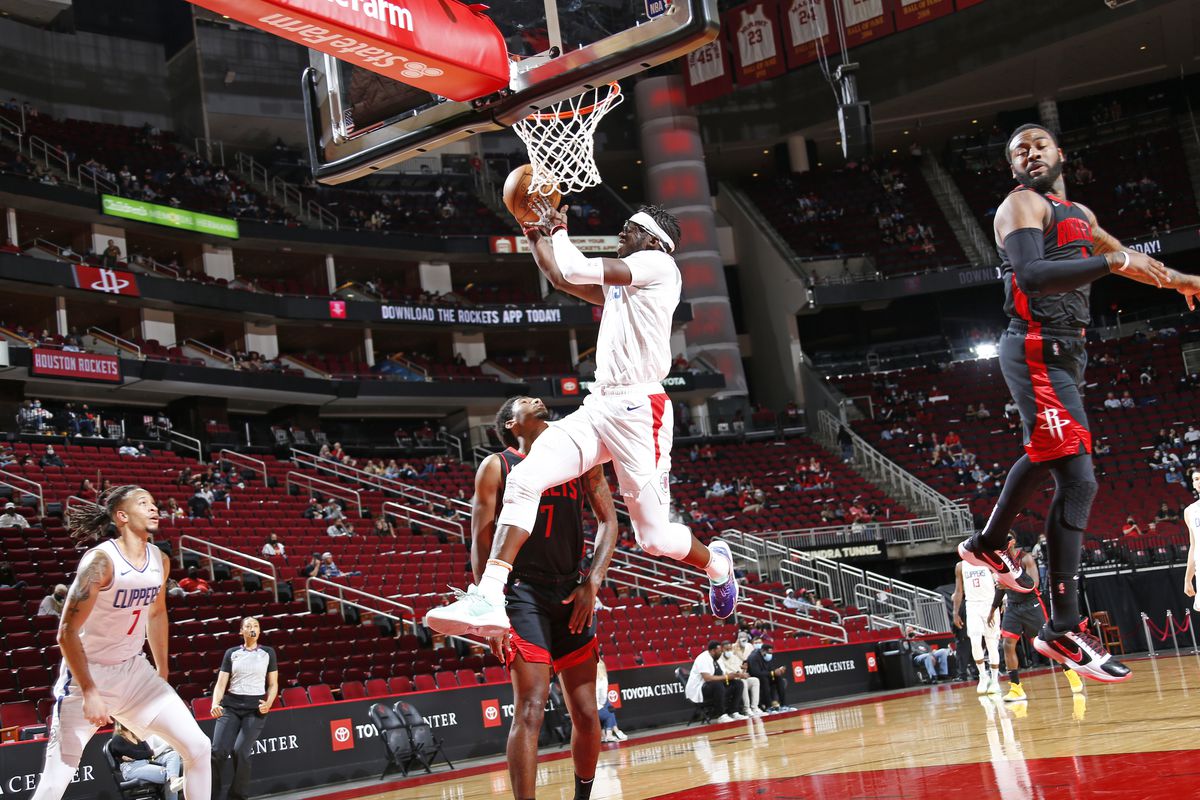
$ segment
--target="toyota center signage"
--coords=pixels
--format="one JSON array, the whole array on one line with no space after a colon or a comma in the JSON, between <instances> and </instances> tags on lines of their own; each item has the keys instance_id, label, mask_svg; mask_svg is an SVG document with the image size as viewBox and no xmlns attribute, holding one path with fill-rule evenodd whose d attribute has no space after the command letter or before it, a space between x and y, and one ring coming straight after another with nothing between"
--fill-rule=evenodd
<instances>
[{"instance_id":1,"label":"toyota center signage","mask_svg":"<svg viewBox=\"0 0 1200 800\"><path fill-rule=\"evenodd\" d=\"M101 194L101 211L105 214L132 220L227 238L237 239L239 235L237 219L216 216L107 194Z\"/></svg>"},{"instance_id":2,"label":"toyota center signage","mask_svg":"<svg viewBox=\"0 0 1200 800\"><path fill-rule=\"evenodd\" d=\"M63 378L118 384L122 382L120 360L117 356L89 353L75 352L46 348L33 348L29 374L36 376Z\"/></svg>"}]
</instances>

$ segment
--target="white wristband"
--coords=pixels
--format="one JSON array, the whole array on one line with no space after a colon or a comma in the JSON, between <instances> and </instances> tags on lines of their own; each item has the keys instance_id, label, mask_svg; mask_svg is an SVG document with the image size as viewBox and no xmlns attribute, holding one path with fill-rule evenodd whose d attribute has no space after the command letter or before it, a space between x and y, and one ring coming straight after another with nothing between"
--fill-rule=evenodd
<instances>
[{"instance_id":1,"label":"white wristband","mask_svg":"<svg viewBox=\"0 0 1200 800\"><path fill-rule=\"evenodd\" d=\"M1118 271L1123 271L1127 269L1130 263L1130 257L1129 252L1121 249L1120 254L1123 258L1123 263L1118 269Z\"/></svg>"}]
</instances>

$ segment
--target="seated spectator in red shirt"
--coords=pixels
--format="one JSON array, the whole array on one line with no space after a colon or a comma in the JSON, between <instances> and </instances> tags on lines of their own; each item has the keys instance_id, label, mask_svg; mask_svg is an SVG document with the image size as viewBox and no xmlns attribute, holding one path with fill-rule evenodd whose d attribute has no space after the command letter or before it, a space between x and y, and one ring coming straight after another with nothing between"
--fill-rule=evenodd
<instances>
[{"instance_id":1,"label":"seated spectator in red shirt","mask_svg":"<svg viewBox=\"0 0 1200 800\"><path fill-rule=\"evenodd\" d=\"M961 439L955 431L949 431L946 436L942 444L948 450L961 449Z\"/></svg>"},{"instance_id":2,"label":"seated spectator in red shirt","mask_svg":"<svg viewBox=\"0 0 1200 800\"><path fill-rule=\"evenodd\" d=\"M1122 529L1122 535L1126 537L1133 536L1137 536L1142 534L1142 532L1132 516L1128 517L1124 526Z\"/></svg>"},{"instance_id":3,"label":"seated spectator in red shirt","mask_svg":"<svg viewBox=\"0 0 1200 800\"><path fill-rule=\"evenodd\" d=\"M197 567L189 568L187 577L179 581L179 587L189 594L198 592L203 593L212 593L212 588L208 583L200 574Z\"/></svg>"}]
</instances>

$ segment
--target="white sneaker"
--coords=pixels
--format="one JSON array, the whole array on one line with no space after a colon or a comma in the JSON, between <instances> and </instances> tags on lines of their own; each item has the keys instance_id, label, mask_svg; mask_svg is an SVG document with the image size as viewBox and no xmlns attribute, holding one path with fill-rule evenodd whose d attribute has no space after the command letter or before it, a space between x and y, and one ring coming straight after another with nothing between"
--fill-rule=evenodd
<instances>
[{"instance_id":1,"label":"white sneaker","mask_svg":"<svg viewBox=\"0 0 1200 800\"><path fill-rule=\"evenodd\" d=\"M628 739L628 735L618 728L614 728L612 731L613 736L619 741L624 741Z\"/></svg>"},{"instance_id":2,"label":"white sneaker","mask_svg":"<svg viewBox=\"0 0 1200 800\"><path fill-rule=\"evenodd\" d=\"M757 707L751 707L748 711L749 716L754 717L762 716L763 713L762 710Z\"/></svg>"},{"instance_id":3,"label":"white sneaker","mask_svg":"<svg viewBox=\"0 0 1200 800\"><path fill-rule=\"evenodd\" d=\"M487 597L480 591L478 585L471 585L465 592L455 589L456 600L448 605L431 609L424 618L424 624L435 632L450 635L462 635L473 634L485 637L501 636L511 628L510 621L504 609L505 598L494 600Z\"/></svg>"},{"instance_id":4,"label":"white sneaker","mask_svg":"<svg viewBox=\"0 0 1200 800\"><path fill-rule=\"evenodd\" d=\"M1000 695L1002 692L999 677L997 673L992 673L988 686L987 694L992 695Z\"/></svg>"},{"instance_id":5,"label":"white sneaker","mask_svg":"<svg viewBox=\"0 0 1200 800\"><path fill-rule=\"evenodd\" d=\"M184 784L184 779L182 776L178 776L171 779L169 783L169 788L171 792L177 793L183 790Z\"/></svg>"},{"instance_id":6,"label":"white sneaker","mask_svg":"<svg viewBox=\"0 0 1200 800\"><path fill-rule=\"evenodd\" d=\"M601 743L613 743L617 740L612 731L603 731L601 739Z\"/></svg>"},{"instance_id":7,"label":"white sneaker","mask_svg":"<svg viewBox=\"0 0 1200 800\"><path fill-rule=\"evenodd\" d=\"M727 714L723 714L714 721L717 723L726 723L734 721L734 719L731 715Z\"/></svg>"},{"instance_id":8,"label":"white sneaker","mask_svg":"<svg viewBox=\"0 0 1200 800\"><path fill-rule=\"evenodd\" d=\"M990 682L989 676L985 673L981 673L977 687L977 694L983 695L988 694Z\"/></svg>"},{"instance_id":9,"label":"white sneaker","mask_svg":"<svg viewBox=\"0 0 1200 800\"><path fill-rule=\"evenodd\" d=\"M733 712L730 716L735 720L743 720L747 718L746 715L739 712Z\"/></svg>"}]
</instances>

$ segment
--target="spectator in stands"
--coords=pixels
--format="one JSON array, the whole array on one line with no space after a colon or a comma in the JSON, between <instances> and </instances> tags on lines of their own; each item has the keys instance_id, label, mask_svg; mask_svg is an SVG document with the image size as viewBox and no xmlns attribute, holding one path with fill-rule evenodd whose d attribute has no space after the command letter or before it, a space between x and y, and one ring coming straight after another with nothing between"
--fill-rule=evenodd
<instances>
[{"instance_id":1,"label":"spectator in stands","mask_svg":"<svg viewBox=\"0 0 1200 800\"><path fill-rule=\"evenodd\" d=\"M1111 391L1107 393L1106 398L1103 403L1103 407L1107 410L1121 409L1121 402L1115 395L1115 393Z\"/></svg>"},{"instance_id":2,"label":"spectator in stands","mask_svg":"<svg viewBox=\"0 0 1200 800\"><path fill-rule=\"evenodd\" d=\"M47 445L46 451L39 460L39 466L44 468L49 467L65 468L66 466L61 457L55 451L53 445Z\"/></svg>"},{"instance_id":3,"label":"spectator in stands","mask_svg":"<svg viewBox=\"0 0 1200 800\"><path fill-rule=\"evenodd\" d=\"M1193 425L1188 425L1187 429L1183 435L1183 439L1184 443L1190 445L1200 443L1200 431Z\"/></svg>"},{"instance_id":4,"label":"spectator in stands","mask_svg":"<svg viewBox=\"0 0 1200 800\"><path fill-rule=\"evenodd\" d=\"M184 591L189 594L203 593L207 594L213 591L206 579L202 577L198 568L193 566L188 569L187 576L183 579L179 581L179 587Z\"/></svg>"},{"instance_id":5,"label":"spectator in stands","mask_svg":"<svg viewBox=\"0 0 1200 800\"><path fill-rule=\"evenodd\" d=\"M189 518L192 519L202 518L211 521L214 519L211 502L203 487L197 486L194 493L187 502Z\"/></svg>"},{"instance_id":6,"label":"spectator in stands","mask_svg":"<svg viewBox=\"0 0 1200 800\"><path fill-rule=\"evenodd\" d=\"M164 440L168 438L173 427L172 423L163 410L159 410L155 415L153 424L150 429L149 434L155 438Z\"/></svg>"},{"instance_id":7,"label":"spectator in stands","mask_svg":"<svg viewBox=\"0 0 1200 800\"><path fill-rule=\"evenodd\" d=\"M700 452L701 458L710 461L716 458L715 450L710 443L705 443L702 447Z\"/></svg>"},{"instance_id":8,"label":"spectator in stands","mask_svg":"<svg viewBox=\"0 0 1200 800\"><path fill-rule=\"evenodd\" d=\"M302 577L311 577L318 576L322 563L322 554L318 553L313 553L310 558L308 563L300 568L299 572Z\"/></svg>"},{"instance_id":9,"label":"spectator in stands","mask_svg":"<svg viewBox=\"0 0 1200 800\"><path fill-rule=\"evenodd\" d=\"M98 496L98 492L92 483L90 479L84 478L80 484L76 491L76 495L82 499L94 502Z\"/></svg>"},{"instance_id":10,"label":"spectator in stands","mask_svg":"<svg viewBox=\"0 0 1200 800\"><path fill-rule=\"evenodd\" d=\"M609 743L626 740L628 736L619 729L615 711L609 699L609 683L606 667L603 658L599 658L597 667L596 697L598 712L602 730L601 743Z\"/></svg>"},{"instance_id":11,"label":"spectator in stands","mask_svg":"<svg viewBox=\"0 0 1200 800\"><path fill-rule=\"evenodd\" d=\"M309 503L301 515L306 519L313 520L324 519L324 509L317 497L310 497Z\"/></svg>"},{"instance_id":12,"label":"spectator in stands","mask_svg":"<svg viewBox=\"0 0 1200 800\"><path fill-rule=\"evenodd\" d=\"M759 716L762 712L759 707L760 693L760 681L748 673L745 659L740 649L735 647L734 641L725 641L722 646L719 662L722 670L726 675L742 684L741 697L741 707L747 716Z\"/></svg>"},{"instance_id":13,"label":"spectator in stands","mask_svg":"<svg viewBox=\"0 0 1200 800\"><path fill-rule=\"evenodd\" d=\"M339 518L332 522L326 529L327 535L331 537L348 537L353 535L351 528L349 528L343 519Z\"/></svg>"},{"instance_id":14,"label":"spectator in stands","mask_svg":"<svg viewBox=\"0 0 1200 800\"><path fill-rule=\"evenodd\" d=\"M164 740L152 734L145 742L118 721L114 721L113 732L108 748L110 754L117 763L123 781L141 781L162 786L162 797L166 800L178 800L184 781L182 774L182 757Z\"/></svg>"},{"instance_id":15,"label":"spectator in stands","mask_svg":"<svg viewBox=\"0 0 1200 800\"><path fill-rule=\"evenodd\" d=\"M1180 522L1180 516L1178 511L1171 509L1166 501L1160 502L1160 508L1157 513L1155 518L1155 522Z\"/></svg>"},{"instance_id":16,"label":"spectator in stands","mask_svg":"<svg viewBox=\"0 0 1200 800\"><path fill-rule=\"evenodd\" d=\"M747 718L738 711L742 688L740 681L724 673L718 661L722 646L720 642L713 640L708 643L706 650L696 657L690 670L685 690L685 695L689 701L699 704L704 703L708 708L710 717L715 718L716 722L723 723Z\"/></svg>"},{"instance_id":17,"label":"spectator in stands","mask_svg":"<svg viewBox=\"0 0 1200 800\"><path fill-rule=\"evenodd\" d=\"M32 399L25 402L18 412L18 421L22 431L39 433L45 431L53 415L42 407L40 399Z\"/></svg>"},{"instance_id":18,"label":"spectator in stands","mask_svg":"<svg viewBox=\"0 0 1200 800\"><path fill-rule=\"evenodd\" d=\"M990 413L984 404L981 401L976 410L976 418L981 421L985 420L990 418Z\"/></svg>"},{"instance_id":19,"label":"spectator in stands","mask_svg":"<svg viewBox=\"0 0 1200 800\"><path fill-rule=\"evenodd\" d=\"M261 551L264 556L273 557L286 557L285 546L279 539L277 534L273 532L269 534L267 541L264 544Z\"/></svg>"},{"instance_id":20,"label":"spectator in stands","mask_svg":"<svg viewBox=\"0 0 1200 800\"><path fill-rule=\"evenodd\" d=\"M837 436L837 440L841 450L842 458L844 462L849 462L853 459L854 451L853 439L848 427L843 425L839 429Z\"/></svg>"},{"instance_id":21,"label":"spectator in stands","mask_svg":"<svg viewBox=\"0 0 1200 800\"><path fill-rule=\"evenodd\" d=\"M336 521L344 518L344 512L342 507L338 501L334 498L330 498L323 507L322 512L323 519L327 521Z\"/></svg>"},{"instance_id":22,"label":"spectator in stands","mask_svg":"<svg viewBox=\"0 0 1200 800\"><path fill-rule=\"evenodd\" d=\"M774 665L773 645L764 641L761 633L750 631L750 642L753 649L747 660L748 672L760 681L760 701L768 712L772 713L793 710L786 702L787 666L782 664Z\"/></svg>"},{"instance_id":23,"label":"spectator in stands","mask_svg":"<svg viewBox=\"0 0 1200 800\"><path fill-rule=\"evenodd\" d=\"M940 678L944 681L949 679L949 673L948 662L949 652L948 648L939 648L935 650L928 642L917 638L917 630L911 626L906 626L906 634L909 641L913 662L919 670L923 669L927 674L931 684L936 684Z\"/></svg>"},{"instance_id":24,"label":"spectator in stands","mask_svg":"<svg viewBox=\"0 0 1200 800\"><path fill-rule=\"evenodd\" d=\"M169 597L176 598L182 598L188 595L179 585L178 581L170 577L167 582L167 593Z\"/></svg>"},{"instance_id":25,"label":"spectator in stands","mask_svg":"<svg viewBox=\"0 0 1200 800\"><path fill-rule=\"evenodd\" d=\"M170 497L165 504L160 510L160 517L168 521L173 522L186 516L185 511L179 505L175 497Z\"/></svg>"},{"instance_id":26,"label":"spectator in stands","mask_svg":"<svg viewBox=\"0 0 1200 800\"><path fill-rule=\"evenodd\" d=\"M793 588L786 588L783 606L789 610L798 612L805 609L815 608L812 603L801 597L805 590L801 589L799 594Z\"/></svg>"},{"instance_id":27,"label":"spectator in stands","mask_svg":"<svg viewBox=\"0 0 1200 800\"><path fill-rule=\"evenodd\" d=\"M136 458L148 455L143 445L134 445L132 441L125 437L121 442L118 448L118 454L124 456L128 456Z\"/></svg>"},{"instance_id":28,"label":"spectator in stands","mask_svg":"<svg viewBox=\"0 0 1200 800\"><path fill-rule=\"evenodd\" d=\"M381 514L375 518L372 528L372 533L377 536L384 537L395 537L395 533L393 525L389 522L385 515Z\"/></svg>"},{"instance_id":29,"label":"spectator in stands","mask_svg":"<svg viewBox=\"0 0 1200 800\"><path fill-rule=\"evenodd\" d=\"M6 589L11 588L18 589L23 588L27 585L25 581L17 579L9 562L5 561L0 563L0 589Z\"/></svg>"},{"instance_id":30,"label":"spectator in stands","mask_svg":"<svg viewBox=\"0 0 1200 800\"><path fill-rule=\"evenodd\" d=\"M1165 482L1169 484L1184 484L1184 479L1182 474L1176 466L1171 466L1167 468L1165 476Z\"/></svg>"},{"instance_id":31,"label":"spectator in stands","mask_svg":"<svg viewBox=\"0 0 1200 800\"><path fill-rule=\"evenodd\" d=\"M109 239L106 247L102 254L102 266L107 269L115 269L121 260L121 255L120 248L115 244L114 240Z\"/></svg>"},{"instance_id":32,"label":"spectator in stands","mask_svg":"<svg viewBox=\"0 0 1200 800\"><path fill-rule=\"evenodd\" d=\"M15 503L10 501L5 503L4 508L4 512L0 517L0 528L14 528L25 529L30 527L28 520L21 514L17 512Z\"/></svg>"},{"instance_id":33,"label":"spectator in stands","mask_svg":"<svg viewBox=\"0 0 1200 800\"><path fill-rule=\"evenodd\" d=\"M321 561L318 572L318 577L329 579L346 576L355 576L362 574L358 571L344 572L340 570L334 561L331 552L326 551L321 557Z\"/></svg>"},{"instance_id":34,"label":"spectator in stands","mask_svg":"<svg viewBox=\"0 0 1200 800\"><path fill-rule=\"evenodd\" d=\"M38 616L49 616L60 617L65 601L67 594L67 587L62 584L57 584L52 593L45 596L40 603L37 613Z\"/></svg>"},{"instance_id":35,"label":"spectator in stands","mask_svg":"<svg viewBox=\"0 0 1200 800\"><path fill-rule=\"evenodd\" d=\"M1120 402L1121 409L1131 409L1136 407L1136 403L1129 390L1124 390Z\"/></svg>"}]
</instances>

